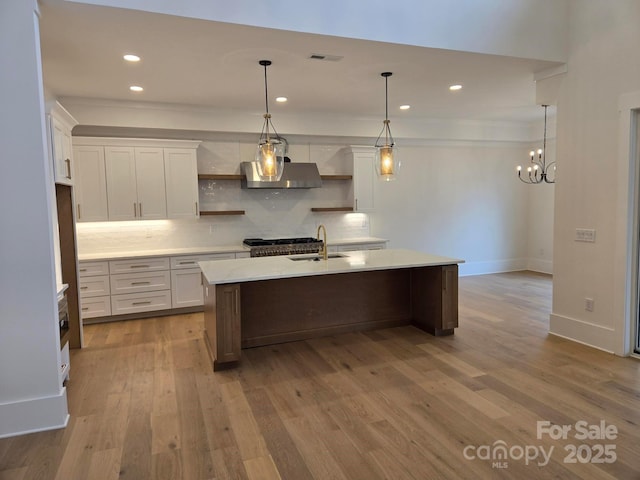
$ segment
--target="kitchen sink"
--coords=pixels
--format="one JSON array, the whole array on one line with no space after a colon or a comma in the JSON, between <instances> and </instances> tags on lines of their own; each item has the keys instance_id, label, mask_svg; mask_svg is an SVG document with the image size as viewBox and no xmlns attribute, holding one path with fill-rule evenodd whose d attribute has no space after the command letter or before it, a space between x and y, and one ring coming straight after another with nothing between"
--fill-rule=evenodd
<instances>
[{"instance_id":1,"label":"kitchen sink","mask_svg":"<svg viewBox=\"0 0 640 480\"><path fill-rule=\"evenodd\" d=\"M312 256L302 256L288 257L290 260L295 261L319 261L323 260L322 256L318 255L314 255ZM332 253L334 254L328 254L327 258L330 259L339 258L343 258L346 256L345 255L337 253Z\"/></svg>"}]
</instances>

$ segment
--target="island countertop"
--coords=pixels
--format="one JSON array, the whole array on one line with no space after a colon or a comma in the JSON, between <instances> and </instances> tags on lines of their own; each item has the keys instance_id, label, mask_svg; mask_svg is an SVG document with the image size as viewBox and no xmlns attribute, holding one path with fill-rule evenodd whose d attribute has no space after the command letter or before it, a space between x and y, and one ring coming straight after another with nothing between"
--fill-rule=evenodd
<instances>
[{"instance_id":1,"label":"island countertop","mask_svg":"<svg viewBox=\"0 0 640 480\"><path fill-rule=\"evenodd\" d=\"M207 283L210 285L287 278L358 272L380 270L403 269L417 267L448 265L464 263L464 260L428 254L416 251L401 249L385 249L344 252L337 254L330 254L330 259L315 261L311 260L315 255L295 255L198 262Z\"/></svg>"}]
</instances>

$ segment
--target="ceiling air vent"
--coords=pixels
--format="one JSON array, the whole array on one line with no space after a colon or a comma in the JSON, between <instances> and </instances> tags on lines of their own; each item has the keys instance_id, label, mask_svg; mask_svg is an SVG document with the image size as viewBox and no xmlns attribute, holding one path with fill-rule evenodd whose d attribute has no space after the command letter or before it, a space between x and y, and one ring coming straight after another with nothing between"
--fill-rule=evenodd
<instances>
[{"instance_id":1,"label":"ceiling air vent","mask_svg":"<svg viewBox=\"0 0 640 480\"><path fill-rule=\"evenodd\" d=\"M331 61L336 62L341 60L345 57L336 55L320 54L313 53L307 58L314 60Z\"/></svg>"}]
</instances>

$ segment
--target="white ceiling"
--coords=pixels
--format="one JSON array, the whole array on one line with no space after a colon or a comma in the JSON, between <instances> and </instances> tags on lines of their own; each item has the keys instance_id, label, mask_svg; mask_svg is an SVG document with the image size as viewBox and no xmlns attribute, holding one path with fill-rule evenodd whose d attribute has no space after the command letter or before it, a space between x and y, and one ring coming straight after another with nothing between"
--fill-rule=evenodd
<instances>
[{"instance_id":1,"label":"white ceiling","mask_svg":"<svg viewBox=\"0 0 640 480\"><path fill-rule=\"evenodd\" d=\"M41 5L41 32L43 75L46 88L56 96L186 104L256 113L264 111L264 75L259 59L271 59L273 64L268 71L270 111L291 113L343 115L356 118L384 116L384 80L379 73L392 70L389 82L389 118L495 120L528 121L542 117L542 109L535 105L534 73L558 66L553 62L434 49L252 27L64 2L60 0L42 0ZM343 56L336 62L310 60L313 53ZM124 53L135 53L143 58L138 64L130 64L121 59ZM455 93L449 92L448 85L460 82L465 88ZM146 91L137 95L127 88L134 84L143 86ZM275 104L275 96L289 97L287 104ZM404 103L412 105L410 110L401 112L398 107Z\"/></svg>"}]
</instances>

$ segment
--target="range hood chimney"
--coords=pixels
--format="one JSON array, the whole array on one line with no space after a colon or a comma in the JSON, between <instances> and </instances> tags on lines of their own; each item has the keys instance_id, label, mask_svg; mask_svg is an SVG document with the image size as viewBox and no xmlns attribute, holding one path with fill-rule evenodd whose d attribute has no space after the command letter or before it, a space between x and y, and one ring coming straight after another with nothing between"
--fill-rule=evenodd
<instances>
[{"instance_id":1,"label":"range hood chimney","mask_svg":"<svg viewBox=\"0 0 640 480\"><path fill-rule=\"evenodd\" d=\"M316 188L322 186L322 181L316 163L294 163L285 161L283 173L281 178L278 182L265 181L261 181L258 172L256 162L241 162L241 171L243 175L241 182L241 187L249 189L287 189Z\"/></svg>"}]
</instances>

